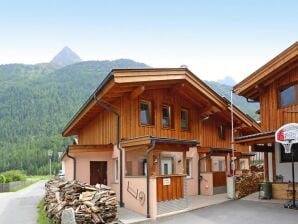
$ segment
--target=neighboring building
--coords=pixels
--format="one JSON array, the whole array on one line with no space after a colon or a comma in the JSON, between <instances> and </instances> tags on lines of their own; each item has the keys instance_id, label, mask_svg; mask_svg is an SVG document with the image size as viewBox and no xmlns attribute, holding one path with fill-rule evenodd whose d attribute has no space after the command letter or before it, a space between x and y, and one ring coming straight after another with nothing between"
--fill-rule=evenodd
<instances>
[{"instance_id":1,"label":"neighboring building","mask_svg":"<svg viewBox=\"0 0 298 224\"><path fill-rule=\"evenodd\" d=\"M274 135L276 130L283 125L289 123L298 122L298 41L291 46L238 84L234 86L234 92L239 95L243 96L250 100L260 102L260 119L262 132L258 134L254 135L243 136L235 139L236 143L248 145L252 146L253 151L258 152L264 152L264 159L265 179L274 182L273 187L273 198L287 199L289 197L287 189L290 187L287 182L292 180L291 161L291 154L284 154L284 148L279 143L275 143ZM295 162L298 162L298 144L293 145L295 156ZM276 183L276 176L282 176L282 183ZM295 171L295 179L298 180L298 168L296 164ZM277 182L281 182L280 177Z\"/></svg>"},{"instance_id":2,"label":"neighboring building","mask_svg":"<svg viewBox=\"0 0 298 224\"><path fill-rule=\"evenodd\" d=\"M160 214L186 207L187 196L200 194L211 195L225 190L226 182L226 176L230 173L231 143L231 111L230 103L216 93L186 68L175 69L113 69L106 78L68 124L63 132L63 136L77 136L78 144L70 145L63 157L63 162L65 166L65 177L69 180L74 179L93 184L100 183L110 185L117 193L118 199L128 208L154 218ZM241 112L238 108L234 107L235 136L240 136L259 132L260 128L258 124ZM235 155L242 164L243 169L248 169L249 159L249 146L237 146ZM236 166L240 171L240 163Z\"/></svg>"}]
</instances>

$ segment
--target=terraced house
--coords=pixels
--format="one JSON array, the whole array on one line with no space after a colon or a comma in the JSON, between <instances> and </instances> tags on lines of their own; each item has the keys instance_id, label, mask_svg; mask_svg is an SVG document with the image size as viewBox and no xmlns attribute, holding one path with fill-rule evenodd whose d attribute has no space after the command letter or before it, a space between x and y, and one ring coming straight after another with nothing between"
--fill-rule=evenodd
<instances>
[{"instance_id":1,"label":"terraced house","mask_svg":"<svg viewBox=\"0 0 298 224\"><path fill-rule=\"evenodd\" d=\"M68 146L63 158L67 180L75 179L92 184L100 183L109 185L116 191L120 205L153 218L167 212L183 209L187 206L187 196L201 194L210 195L225 191L226 177L230 172L231 150L231 109L230 102L216 93L190 71L185 68L171 68L167 69L118 69L112 70L64 129L63 136L77 136L76 144ZM235 136L249 135L260 131L259 124L242 113L237 107L233 107ZM249 146L238 145L235 149L236 169L249 169Z\"/></svg>"}]
</instances>

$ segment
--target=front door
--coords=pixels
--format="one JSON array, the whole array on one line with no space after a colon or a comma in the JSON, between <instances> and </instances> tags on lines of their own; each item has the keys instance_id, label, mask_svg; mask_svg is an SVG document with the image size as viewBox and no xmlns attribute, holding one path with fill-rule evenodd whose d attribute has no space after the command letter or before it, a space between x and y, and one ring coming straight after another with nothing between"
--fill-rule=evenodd
<instances>
[{"instance_id":1,"label":"front door","mask_svg":"<svg viewBox=\"0 0 298 224\"><path fill-rule=\"evenodd\" d=\"M90 184L92 185L99 184L103 184L107 185L107 161L90 161Z\"/></svg>"},{"instance_id":2,"label":"front door","mask_svg":"<svg viewBox=\"0 0 298 224\"><path fill-rule=\"evenodd\" d=\"M172 163L173 163L172 158L162 158L161 161L161 175L171 175L172 173L173 166Z\"/></svg>"}]
</instances>

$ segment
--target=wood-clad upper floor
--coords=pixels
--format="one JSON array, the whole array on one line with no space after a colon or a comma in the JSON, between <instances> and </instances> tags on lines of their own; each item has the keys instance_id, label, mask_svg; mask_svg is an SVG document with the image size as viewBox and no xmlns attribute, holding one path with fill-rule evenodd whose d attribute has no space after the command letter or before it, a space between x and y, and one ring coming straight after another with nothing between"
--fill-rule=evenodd
<instances>
[{"instance_id":1,"label":"wood-clad upper floor","mask_svg":"<svg viewBox=\"0 0 298 224\"><path fill-rule=\"evenodd\" d=\"M245 79L234 87L234 91L238 94L250 99L260 101L260 119L262 132L274 131L284 124L298 121L298 42L297 42L291 46Z\"/></svg>"},{"instance_id":2,"label":"wood-clad upper floor","mask_svg":"<svg viewBox=\"0 0 298 224\"><path fill-rule=\"evenodd\" d=\"M153 136L178 139L193 140L199 141L201 146L218 147L230 147L231 137L230 107L229 103L218 95L188 70L180 69L153 69L131 70L117 70L113 72L113 77L107 80L100 90L94 93L97 99L109 106L114 111L119 113L121 121L120 130L120 139L128 139L143 136ZM78 135L79 144L104 144L115 143L116 139L116 122L115 115L96 104L92 96L75 117L68 125L63 132L63 136ZM236 135L250 134L260 131L259 127L255 122L244 115L239 109L235 108L234 111Z\"/></svg>"},{"instance_id":3,"label":"wood-clad upper floor","mask_svg":"<svg viewBox=\"0 0 298 224\"><path fill-rule=\"evenodd\" d=\"M298 67L296 67L284 74L284 76L274 81L269 87L265 89L260 96L260 113L261 127L263 132L269 131L273 131L277 129L284 124L294 122L298 122Z\"/></svg>"}]
</instances>

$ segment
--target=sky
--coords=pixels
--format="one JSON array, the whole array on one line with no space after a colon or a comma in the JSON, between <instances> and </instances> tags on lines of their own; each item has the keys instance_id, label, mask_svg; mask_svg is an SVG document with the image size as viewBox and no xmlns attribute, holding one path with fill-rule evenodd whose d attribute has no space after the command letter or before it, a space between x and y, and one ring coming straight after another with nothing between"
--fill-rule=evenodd
<instances>
[{"instance_id":1,"label":"sky","mask_svg":"<svg viewBox=\"0 0 298 224\"><path fill-rule=\"evenodd\" d=\"M184 64L199 77L205 80L217 80L227 76L233 77L236 81L240 81L285 49L298 40L298 1L282 0L278 1L272 0L208 0L176 0L117 0L95 1L83 0L53 0L49 1L37 0L16 1L12 0L0 0L0 64L17 63L32 64L49 61L66 45L73 50L84 60L111 60L121 58L126 58L145 63L153 67L179 67Z\"/></svg>"}]
</instances>

